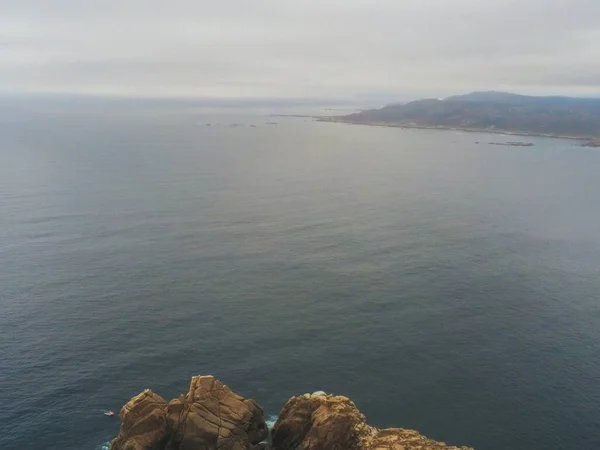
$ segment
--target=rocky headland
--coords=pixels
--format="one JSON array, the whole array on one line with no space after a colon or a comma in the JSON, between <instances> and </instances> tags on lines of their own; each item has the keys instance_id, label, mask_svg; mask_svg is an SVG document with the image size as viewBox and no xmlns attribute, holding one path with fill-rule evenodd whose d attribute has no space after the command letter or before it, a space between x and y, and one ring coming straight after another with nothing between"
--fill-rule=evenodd
<instances>
[{"instance_id":1,"label":"rocky headland","mask_svg":"<svg viewBox=\"0 0 600 450\"><path fill-rule=\"evenodd\" d=\"M399 428L381 429L368 425L364 416L349 398L318 392L290 398L282 409L272 430L268 429L262 408L253 400L241 397L212 376L197 376L192 378L188 393L168 402L148 389L131 399L122 408L119 416L121 423L120 432L111 445L111 450L319 450L473 450L468 447L455 447L424 437L416 431Z\"/></svg>"}]
</instances>

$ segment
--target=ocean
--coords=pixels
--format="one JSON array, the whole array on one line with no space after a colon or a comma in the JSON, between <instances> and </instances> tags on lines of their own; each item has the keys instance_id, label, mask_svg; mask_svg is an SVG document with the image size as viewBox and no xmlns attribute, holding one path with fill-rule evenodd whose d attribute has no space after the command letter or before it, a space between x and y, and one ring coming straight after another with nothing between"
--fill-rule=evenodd
<instances>
[{"instance_id":1,"label":"ocean","mask_svg":"<svg viewBox=\"0 0 600 450\"><path fill-rule=\"evenodd\" d=\"M104 408L116 411L131 397L148 387L168 399L187 391L190 376L212 373L241 395L256 399L272 417L290 396L320 390L350 396L374 426L414 428L435 439L483 450L595 450L600 442L600 152L566 140L524 137L536 146L523 148L486 144L516 139L497 135L322 123L300 117L272 117L266 112L201 107L194 104L64 100L0 100L0 449L100 450L118 432L118 419L102 415Z\"/></svg>"}]
</instances>

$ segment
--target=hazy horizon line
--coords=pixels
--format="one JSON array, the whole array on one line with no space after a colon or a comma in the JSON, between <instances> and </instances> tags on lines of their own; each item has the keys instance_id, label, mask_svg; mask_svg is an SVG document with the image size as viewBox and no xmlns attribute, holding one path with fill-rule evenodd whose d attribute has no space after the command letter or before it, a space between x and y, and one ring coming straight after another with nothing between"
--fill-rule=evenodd
<instances>
[{"instance_id":1,"label":"hazy horizon line","mask_svg":"<svg viewBox=\"0 0 600 450\"><path fill-rule=\"evenodd\" d=\"M151 95L147 93L136 95L121 93L81 92L47 92L43 91L31 92L0 91L0 99L19 100L48 100L103 101L128 101L145 103L150 102L186 104L199 104L207 106L233 107L242 106L316 106L330 105L335 106L381 105L407 102L424 99L444 99L455 96L478 92L493 92L533 97L547 97L593 99L600 99L600 94L594 95L570 95L562 93L549 93L541 94L525 93L514 90L484 89L475 89L448 93L444 95L409 93L357 93L350 96L338 97L281 96L229 97L171 94L159 94Z\"/></svg>"}]
</instances>

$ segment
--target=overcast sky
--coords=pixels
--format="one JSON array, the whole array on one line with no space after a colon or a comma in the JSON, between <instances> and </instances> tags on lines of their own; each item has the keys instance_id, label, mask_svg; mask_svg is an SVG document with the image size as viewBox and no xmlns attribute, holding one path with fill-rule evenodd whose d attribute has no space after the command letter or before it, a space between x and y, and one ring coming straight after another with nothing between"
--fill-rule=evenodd
<instances>
[{"instance_id":1,"label":"overcast sky","mask_svg":"<svg viewBox=\"0 0 600 450\"><path fill-rule=\"evenodd\" d=\"M11 92L55 92L158 96L317 98L385 98L408 94L437 96L478 89L500 89L528 93L600 95L600 0L179 0L0 0L0 90Z\"/></svg>"}]
</instances>

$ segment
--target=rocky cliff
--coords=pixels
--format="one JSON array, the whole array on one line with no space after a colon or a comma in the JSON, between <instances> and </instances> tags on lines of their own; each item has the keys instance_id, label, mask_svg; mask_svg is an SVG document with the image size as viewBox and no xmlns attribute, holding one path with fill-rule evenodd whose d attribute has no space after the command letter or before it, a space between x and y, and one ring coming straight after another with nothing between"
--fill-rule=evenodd
<instances>
[{"instance_id":1,"label":"rocky cliff","mask_svg":"<svg viewBox=\"0 0 600 450\"><path fill-rule=\"evenodd\" d=\"M273 428L271 439L267 442L269 434L262 409L255 401L241 397L213 377L209 376L192 377L189 391L186 395L168 402L148 389L125 403L120 413L121 427L118 437L112 442L111 450L254 450L262 447L273 450L473 450L466 447L454 447L426 438L415 431L398 428L380 430L367 424L365 417L350 399L321 392L291 398L284 406Z\"/></svg>"}]
</instances>

